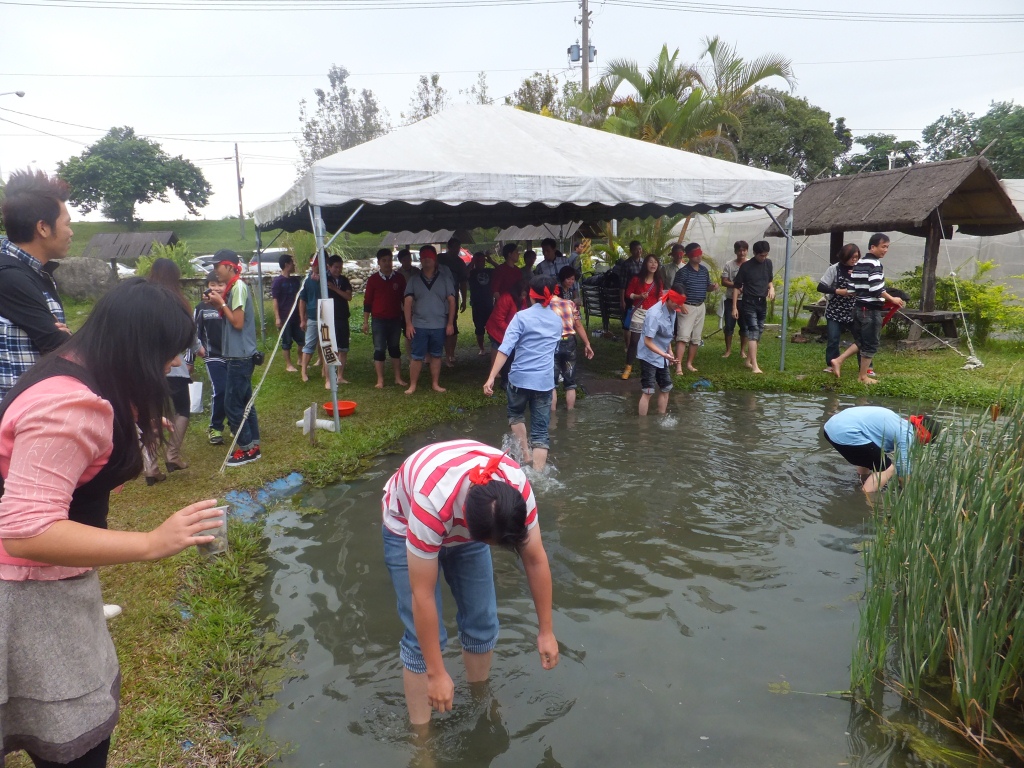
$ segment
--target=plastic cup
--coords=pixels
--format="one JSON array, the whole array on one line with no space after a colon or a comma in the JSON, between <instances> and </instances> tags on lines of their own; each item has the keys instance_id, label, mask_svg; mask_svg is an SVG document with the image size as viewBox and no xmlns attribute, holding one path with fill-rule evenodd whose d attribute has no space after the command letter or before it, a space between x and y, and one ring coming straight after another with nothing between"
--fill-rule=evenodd
<instances>
[{"instance_id":1,"label":"plastic cup","mask_svg":"<svg viewBox=\"0 0 1024 768\"><path fill-rule=\"evenodd\" d=\"M228 515L229 507L226 505L210 508L221 513L221 522L220 526L216 528L208 529L197 535L212 535L215 537L213 541L208 543L195 545L197 549L202 555L209 556L228 552L228 540L227 533Z\"/></svg>"}]
</instances>

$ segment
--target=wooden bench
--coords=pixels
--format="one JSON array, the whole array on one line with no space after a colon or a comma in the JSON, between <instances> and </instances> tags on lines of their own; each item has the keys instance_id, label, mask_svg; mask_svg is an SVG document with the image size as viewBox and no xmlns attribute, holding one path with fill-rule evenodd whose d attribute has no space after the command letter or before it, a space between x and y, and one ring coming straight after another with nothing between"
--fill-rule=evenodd
<instances>
[{"instance_id":1,"label":"wooden bench","mask_svg":"<svg viewBox=\"0 0 1024 768\"><path fill-rule=\"evenodd\" d=\"M958 326L963 327L963 313L954 311L938 310L929 311L909 309L903 309L892 318L892 322L900 321L909 324L908 338L897 343L897 350L924 350L942 347L948 344L955 346L958 344ZM821 303L809 306L810 315L809 320L802 330L803 334L824 336L827 332L827 325L824 321L825 304ZM933 332L937 337L924 334L924 327Z\"/></svg>"}]
</instances>

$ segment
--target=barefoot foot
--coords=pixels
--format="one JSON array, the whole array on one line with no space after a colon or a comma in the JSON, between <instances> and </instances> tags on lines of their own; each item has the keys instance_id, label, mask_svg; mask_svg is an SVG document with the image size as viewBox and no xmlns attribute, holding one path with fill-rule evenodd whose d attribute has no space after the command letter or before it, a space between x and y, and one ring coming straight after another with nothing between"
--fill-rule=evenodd
<instances>
[{"instance_id":1,"label":"barefoot foot","mask_svg":"<svg viewBox=\"0 0 1024 768\"><path fill-rule=\"evenodd\" d=\"M375 385L376 390L377 389L383 389L384 387L384 382L380 379Z\"/></svg>"},{"instance_id":2,"label":"barefoot foot","mask_svg":"<svg viewBox=\"0 0 1024 768\"><path fill-rule=\"evenodd\" d=\"M691 365L688 364L686 367L686 370L692 373L697 373L699 369L697 369Z\"/></svg>"},{"instance_id":3,"label":"barefoot foot","mask_svg":"<svg viewBox=\"0 0 1024 768\"><path fill-rule=\"evenodd\" d=\"M295 367L289 366L285 368L286 373L287 372L295 372L299 370Z\"/></svg>"},{"instance_id":4,"label":"barefoot foot","mask_svg":"<svg viewBox=\"0 0 1024 768\"><path fill-rule=\"evenodd\" d=\"M408 382L401 379L395 379L395 384L399 386L408 386Z\"/></svg>"},{"instance_id":5,"label":"barefoot foot","mask_svg":"<svg viewBox=\"0 0 1024 768\"><path fill-rule=\"evenodd\" d=\"M415 386L411 386L403 392L407 395L410 395L416 392L416 387Z\"/></svg>"},{"instance_id":6,"label":"barefoot foot","mask_svg":"<svg viewBox=\"0 0 1024 768\"><path fill-rule=\"evenodd\" d=\"M754 374L763 374L763 372L759 367L753 366L750 371Z\"/></svg>"},{"instance_id":7,"label":"barefoot foot","mask_svg":"<svg viewBox=\"0 0 1024 768\"><path fill-rule=\"evenodd\" d=\"M432 384L432 388L435 392L444 393L447 391L447 390L439 385L435 384L433 386Z\"/></svg>"},{"instance_id":8,"label":"barefoot foot","mask_svg":"<svg viewBox=\"0 0 1024 768\"><path fill-rule=\"evenodd\" d=\"M731 356L731 352L727 352L721 355L721 357L724 359L728 358Z\"/></svg>"}]
</instances>

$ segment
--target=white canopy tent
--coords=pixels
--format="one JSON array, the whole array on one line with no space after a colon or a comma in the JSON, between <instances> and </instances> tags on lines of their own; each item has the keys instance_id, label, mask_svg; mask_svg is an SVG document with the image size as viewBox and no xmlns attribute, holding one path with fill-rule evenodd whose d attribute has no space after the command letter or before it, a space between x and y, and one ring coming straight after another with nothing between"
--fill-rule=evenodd
<instances>
[{"instance_id":1,"label":"white canopy tent","mask_svg":"<svg viewBox=\"0 0 1024 768\"><path fill-rule=\"evenodd\" d=\"M254 210L257 232L273 229L313 231L320 249L327 231L383 232L560 224L754 207L792 209L794 198L794 180L787 176L648 143L504 106L465 105L454 107L386 135L318 161L282 196Z\"/></svg>"}]
</instances>

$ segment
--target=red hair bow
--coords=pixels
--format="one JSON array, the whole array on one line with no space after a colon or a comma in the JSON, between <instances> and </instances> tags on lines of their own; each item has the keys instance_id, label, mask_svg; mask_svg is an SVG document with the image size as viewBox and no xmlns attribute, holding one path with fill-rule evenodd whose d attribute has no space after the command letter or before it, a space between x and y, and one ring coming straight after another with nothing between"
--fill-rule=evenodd
<instances>
[{"instance_id":1,"label":"red hair bow","mask_svg":"<svg viewBox=\"0 0 1024 768\"><path fill-rule=\"evenodd\" d=\"M494 475L501 473L500 464L505 455L503 452L502 454L491 458L484 466L474 468L469 472L468 476L471 483L475 485L484 485L488 483L493 479Z\"/></svg>"},{"instance_id":2,"label":"red hair bow","mask_svg":"<svg viewBox=\"0 0 1024 768\"><path fill-rule=\"evenodd\" d=\"M544 307L548 307L550 305L551 301L559 292L559 288L557 285L553 294L548 286L545 286L544 293L540 294L531 288L529 292L530 297L539 303Z\"/></svg>"},{"instance_id":3,"label":"red hair bow","mask_svg":"<svg viewBox=\"0 0 1024 768\"><path fill-rule=\"evenodd\" d=\"M921 442L926 444L930 442L932 438L932 433L923 425L924 415L912 415L907 419L915 428L917 437Z\"/></svg>"}]
</instances>

